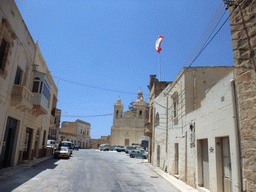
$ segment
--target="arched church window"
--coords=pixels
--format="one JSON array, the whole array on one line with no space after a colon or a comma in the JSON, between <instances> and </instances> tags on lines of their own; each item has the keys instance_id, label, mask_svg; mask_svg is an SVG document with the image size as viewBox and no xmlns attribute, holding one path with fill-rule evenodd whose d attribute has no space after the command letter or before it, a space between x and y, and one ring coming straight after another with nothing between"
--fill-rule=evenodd
<instances>
[{"instance_id":1,"label":"arched church window","mask_svg":"<svg viewBox=\"0 0 256 192\"><path fill-rule=\"evenodd\" d=\"M157 112L155 119L155 125L159 125L159 113Z\"/></svg>"},{"instance_id":2,"label":"arched church window","mask_svg":"<svg viewBox=\"0 0 256 192\"><path fill-rule=\"evenodd\" d=\"M139 116L142 116L142 110L139 111Z\"/></svg>"},{"instance_id":3,"label":"arched church window","mask_svg":"<svg viewBox=\"0 0 256 192\"><path fill-rule=\"evenodd\" d=\"M119 114L119 110L116 111L116 116L120 115Z\"/></svg>"}]
</instances>

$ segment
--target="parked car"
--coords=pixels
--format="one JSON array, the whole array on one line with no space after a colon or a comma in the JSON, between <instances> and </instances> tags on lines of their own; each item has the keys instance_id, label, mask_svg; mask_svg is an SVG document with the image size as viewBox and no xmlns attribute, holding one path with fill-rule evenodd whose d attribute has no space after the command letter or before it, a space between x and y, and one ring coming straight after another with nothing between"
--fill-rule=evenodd
<instances>
[{"instance_id":1,"label":"parked car","mask_svg":"<svg viewBox=\"0 0 256 192\"><path fill-rule=\"evenodd\" d=\"M60 147L64 146L62 147L68 147L68 150L69 148L71 155L72 153L72 142L68 141L62 141L59 146Z\"/></svg>"},{"instance_id":2,"label":"parked car","mask_svg":"<svg viewBox=\"0 0 256 192\"><path fill-rule=\"evenodd\" d=\"M56 143L55 144L55 140L47 140L47 147L49 147L54 148Z\"/></svg>"},{"instance_id":3,"label":"parked car","mask_svg":"<svg viewBox=\"0 0 256 192\"><path fill-rule=\"evenodd\" d=\"M61 146L60 149L59 149L55 151L54 152L54 158L70 158L71 154L71 152L68 147Z\"/></svg>"},{"instance_id":4,"label":"parked car","mask_svg":"<svg viewBox=\"0 0 256 192\"><path fill-rule=\"evenodd\" d=\"M120 147L116 147L116 151L119 152L125 151L125 148L122 146L118 146Z\"/></svg>"},{"instance_id":5,"label":"parked car","mask_svg":"<svg viewBox=\"0 0 256 192\"><path fill-rule=\"evenodd\" d=\"M132 147L128 146L125 148L125 153L129 154L131 152L129 151L136 150L136 147Z\"/></svg>"},{"instance_id":6,"label":"parked car","mask_svg":"<svg viewBox=\"0 0 256 192\"><path fill-rule=\"evenodd\" d=\"M130 157L133 158L138 157L142 157L144 153L144 157L146 154L145 153L146 151L142 149L140 150L132 150L130 153Z\"/></svg>"},{"instance_id":7,"label":"parked car","mask_svg":"<svg viewBox=\"0 0 256 192\"><path fill-rule=\"evenodd\" d=\"M114 146L111 146L109 150L110 151L115 151L116 150Z\"/></svg>"},{"instance_id":8,"label":"parked car","mask_svg":"<svg viewBox=\"0 0 256 192\"><path fill-rule=\"evenodd\" d=\"M99 148L100 151L109 151L110 147L110 145L108 144L101 144Z\"/></svg>"},{"instance_id":9,"label":"parked car","mask_svg":"<svg viewBox=\"0 0 256 192\"><path fill-rule=\"evenodd\" d=\"M148 157L148 152L146 150L143 154L142 152L142 157L143 159L147 159Z\"/></svg>"},{"instance_id":10,"label":"parked car","mask_svg":"<svg viewBox=\"0 0 256 192\"><path fill-rule=\"evenodd\" d=\"M72 145L72 149L75 150L79 151L77 150L79 150L79 146L77 145Z\"/></svg>"}]
</instances>

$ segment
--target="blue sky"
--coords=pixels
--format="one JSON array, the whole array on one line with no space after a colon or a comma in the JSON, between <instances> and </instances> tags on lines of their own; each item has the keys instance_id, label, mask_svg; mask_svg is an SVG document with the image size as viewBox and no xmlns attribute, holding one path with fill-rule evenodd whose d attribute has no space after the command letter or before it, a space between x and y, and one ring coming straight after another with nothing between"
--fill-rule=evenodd
<instances>
[{"instance_id":1,"label":"blue sky","mask_svg":"<svg viewBox=\"0 0 256 192\"><path fill-rule=\"evenodd\" d=\"M173 81L184 66L191 53L223 0L212 1L192 0L194 1L182 0L76 0L71 1L65 0L15 0L26 24L34 40L38 39L40 48L45 60L59 90L57 107L63 111L61 121L74 121L78 119L91 123L91 138L97 138L110 134L113 118L112 116L89 117L79 117L80 116L109 114L113 113L113 107L119 96L124 106L124 111L126 111L130 102L135 101L140 87L143 93L146 102L149 92L147 87L151 75L156 74L158 79L158 54L155 49L155 43L158 36L163 35L161 58L161 81ZM193 64L192 66L234 66L229 22L228 21L216 36ZM219 27L229 15L227 11L219 25ZM65 117L73 115L78 117Z\"/></svg>"}]
</instances>

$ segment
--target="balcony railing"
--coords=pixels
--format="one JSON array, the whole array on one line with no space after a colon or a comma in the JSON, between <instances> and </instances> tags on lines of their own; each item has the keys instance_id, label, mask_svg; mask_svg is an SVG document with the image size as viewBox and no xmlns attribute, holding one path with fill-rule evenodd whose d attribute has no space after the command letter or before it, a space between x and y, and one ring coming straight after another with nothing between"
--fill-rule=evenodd
<instances>
[{"instance_id":1,"label":"balcony railing","mask_svg":"<svg viewBox=\"0 0 256 192\"><path fill-rule=\"evenodd\" d=\"M12 93L11 98L11 106L15 106L15 107L23 112L27 111L28 110L32 109L33 105L32 102L33 94L26 86L22 85L14 84Z\"/></svg>"}]
</instances>

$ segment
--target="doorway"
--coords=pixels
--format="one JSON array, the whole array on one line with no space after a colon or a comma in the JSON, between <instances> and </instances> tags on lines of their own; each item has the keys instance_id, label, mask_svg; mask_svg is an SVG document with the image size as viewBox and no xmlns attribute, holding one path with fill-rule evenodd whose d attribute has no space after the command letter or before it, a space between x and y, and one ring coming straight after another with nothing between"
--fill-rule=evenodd
<instances>
[{"instance_id":1,"label":"doorway","mask_svg":"<svg viewBox=\"0 0 256 192\"><path fill-rule=\"evenodd\" d=\"M1 153L0 160L0 168L9 167L11 166L13 151L15 139L16 132L18 120L14 119L10 117L8 117L7 121L6 128L3 141Z\"/></svg>"},{"instance_id":2,"label":"doorway","mask_svg":"<svg viewBox=\"0 0 256 192\"><path fill-rule=\"evenodd\" d=\"M218 187L218 191L223 192L232 192L232 172L231 165L230 152L230 148L229 137L218 137L220 138L216 138L216 149L217 169L217 173Z\"/></svg>"},{"instance_id":3,"label":"doorway","mask_svg":"<svg viewBox=\"0 0 256 192\"><path fill-rule=\"evenodd\" d=\"M129 139L125 139L125 146L129 146Z\"/></svg>"},{"instance_id":4,"label":"doorway","mask_svg":"<svg viewBox=\"0 0 256 192\"><path fill-rule=\"evenodd\" d=\"M174 174L176 175L179 175L179 144L177 143L175 143L175 155L174 153L175 158L174 156L175 169L174 172L175 170Z\"/></svg>"},{"instance_id":5,"label":"doorway","mask_svg":"<svg viewBox=\"0 0 256 192\"><path fill-rule=\"evenodd\" d=\"M31 144L32 138L33 129L27 128L26 127L26 132L24 144L23 149L23 156L22 160L28 160L30 155Z\"/></svg>"},{"instance_id":6,"label":"doorway","mask_svg":"<svg viewBox=\"0 0 256 192\"><path fill-rule=\"evenodd\" d=\"M40 133L39 135L39 128L36 133L35 140L35 150L34 155L37 159L38 157L39 145L38 147L39 143L39 137Z\"/></svg>"},{"instance_id":7,"label":"doorway","mask_svg":"<svg viewBox=\"0 0 256 192\"><path fill-rule=\"evenodd\" d=\"M198 174L198 185L201 187L206 187L204 188L209 189L209 166L208 149L208 140L206 139L201 139L203 140L198 140Z\"/></svg>"},{"instance_id":8,"label":"doorway","mask_svg":"<svg viewBox=\"0 0 256 192\"><path fill-rule=\"evenodd\" d=\"M160 145L158 145L157 148L157 167L160 167Z\"/></svg>"}]
</instances>

